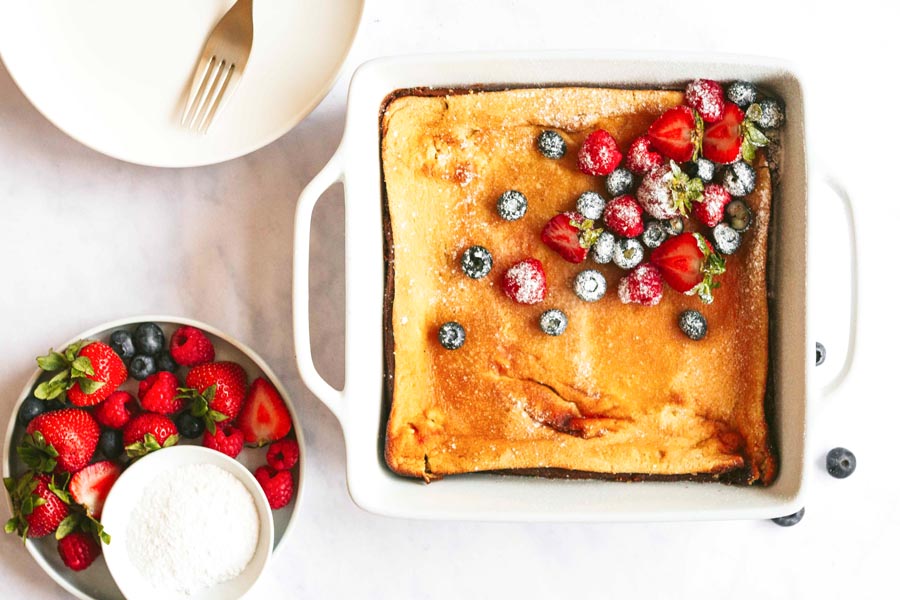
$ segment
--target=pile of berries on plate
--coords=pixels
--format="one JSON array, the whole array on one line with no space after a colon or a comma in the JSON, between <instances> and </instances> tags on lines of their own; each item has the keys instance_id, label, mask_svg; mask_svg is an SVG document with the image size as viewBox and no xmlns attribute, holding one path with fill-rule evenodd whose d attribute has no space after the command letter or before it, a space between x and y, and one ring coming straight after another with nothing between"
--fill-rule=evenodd
<instances>
[{"instance_id":1,"label":"pile of berries on plate","mask_svg":"<svg viewBox=\"0 0 900 600\"><path fill-rule=\"evenodd\" d=\"M114 330L107 341L80 340L60 352L52 351L36 360L44 375L20 408L17 419L25 431L16 452L27 470L18 476L3 479L14 510L4 529L29 539L55 534L62 562L75 571L87 568L100 553L100 543L110 541L101 523L103 505L111 486L128 465L146 454L191 439L201 438L201 444L235 458L246 447L268 446L265 463L254 471L273 509L285 507L294 495L293 467L298 463L300 450L292 431L291 414L276 388L261 376L250 383L244 367L232 361L216 361L216 347L202 330L185 324L174 331L167 346L163 330L156 323L142 323L131 329ZM136 396L124 388L136 389Z\"/></svg>"}]
</instances>

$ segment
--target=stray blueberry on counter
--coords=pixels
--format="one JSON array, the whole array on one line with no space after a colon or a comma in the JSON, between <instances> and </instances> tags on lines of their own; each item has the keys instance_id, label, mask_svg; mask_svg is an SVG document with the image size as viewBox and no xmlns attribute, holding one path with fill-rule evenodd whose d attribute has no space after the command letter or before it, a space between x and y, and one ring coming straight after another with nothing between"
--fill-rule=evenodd
<instances>
[{"instance_id":1,"label":"stray blueberry on counter","mask_svg":"<svg viewBox=\"0 0 900 600\"><path fill-rule=\"evenodd\" d=\"M583 270L575 278L573 286L576 296L582 300L588 302L595 302L604 296L607 286L603 274L595 270Z\"/></svg>"},{"instance_id":2,"label":"stray blueberry on counter","mask_svg":"<svg viewBox=\"0 0 900 600\"><path fill-rule=\"evenodd\" d=\"M539 135L537 139L537 145L540 152L546 157L552 159L559 159L563 157L568 149L565 141L559 133L551 130L544 130Z\"/></svg>"},{"instance_id":3,"label":"stray blueberry on counter","mask_svg":"<svg viewBox=\"0 0 900 600\"><path fill-rule=\"evenodd\" d=\"M710 183L713 179L715 175L715 163L708 159L700 157L695 162L689 163L686 166L685 171L691 178L698 177L705 183Z\"/></svg>"},{"instance_id":4,"label":"stray blueberry on counter","mask_svg":"<svg viewBox=\"0 0 900 600\"><path fill-rule=\"evenodd\" d=\"M793 526L799 523L802 519L805 513L805 508L802 508L798 511L790 515L775 518L771 519L774 523L780 526L784 527L788 527Z\"/></svg>"},{"instance_id":5,"label":"stray blueberry on counter","mask_svg":"<svg viewBox=\"0 0 900 600\"><path fill-rule=\"evenodd\" d=\"M816 342L816 354L815 365L819 366L824 363L826 355L826 350L824 345L820 342Z\"/></svg>"},{"instance_id":6,"label":"stray blueberry on counter","mask_svg":"<svg viewBox=\"0 0 900 600\"><path fill-rule=\"evenodd\" d=\"M826 467L829 474L836 478L842 479L848 477L855 471L856 465L856 457L852 452L842 447L837 447L829 451L826 457Z\"/></svg>"},{"instance_id":7,"label":"stray blueberry on counter","mask_svg":"<svg viewBox=\"0 0 900 600\"><path fill-rule=\"evenodd\" d=\"M607 192L613 197L617 197L626 194L631 193L634 187L635 181L633 173L629 170L622 167L618 167L607 177L606 184Z\"/></svg>"},{"instance_id":8,"label":"stray blueberry on counter","mask_svg":"<svg viewBox=\"0 0 900 600\"><path fill-rule=\"evenodd\" d=\"M600 219L606 206L606 202L597 192L587 191L580 195L576 202L576 211L587 219L596 220Z\"/></svg>"},{"instance_id":9,"label":"stray blueberry on counter","mask_svg":"<svg viewBox=\"0 0 900 600\"><path fill-rule=\"evenodd\" d=\"M154 356L163 350L165 343L165 337L161 328L154 323L142 323L136 327L132 337L137 354L141 354L150 356Z\"/></svg>"},{"instance_id":10,"label":"stray blueberry on counter","mask_svg":"<svg viewBox=\"0 0 900 600\"><path fill-rule=\"evenodd\" d=\"M497 202L497 211L501 218L507 221L514 221L523 217L527 210L527 200L523 193L513 190L507 190L500 195Z\"/></svg>"},{"instance_id":11,"label":"stray blueberry on counter","mask_svg":"<svg viewBox=\"0 0 900 600\"><path fill-rule=\"evenodd\" d=\"M753 222L752 212L744 201L739 199L735 199L726 206L725 211L726 219L730 227L739 233L743 233L749 229Z\"/></svg>"},{"instance_id":12,"label":"stray blueberry on counter","mask_svg":"<svg viewBox=\"0 0 900 600\"><path fill-rule=\"evenodd\" d=\"M681 234L684 230L684 225L683 220L679 217L672 217L674 218L664 221L663 224L664 228L667 235L672 236L676 236Z\"/></svg>"},{"instance_id":13,"label":"stray blueberry on counter","mask_svg":"<svg viewBox=\"0 0 900 600\"><path fill-rule=\"evenodd\" d=\"M132 359L128 366L129 375L133 378L139 380L143 380L157 372L157 367L155 357L139 354Z\"/></svg>"},{"instance_id":14,"label":"stray blueberry on counter","mask_svg":"<svg viewBox=\"0 0 900 600\"><path fill-rule=\"evenodd\" d=\"M643 248L638 240L631 238L626 238L617 241L614 246L613 257L613 261L616 265L625 270L629 270L635 267L642 261L644 254Z\"/></svg>"},{"instance_id":15,"label":"stray blueberry on counter","mask_svg":"<svg viewBox=\"0 0 900 600\"><path fill-rule=\"evenodd\" d=\"M598 264L609 264L613 259L615 241L615 237L612 233L604 231L600 235L596 243L592 246L590 254L591 258Z\"/></svg>"},{"instance_id":16,"label":"stray blueberry on counter","mask_svg":"<svg viewBox=\"0 0 900 600\"><path fill-rule=\"evenodd\" d=\"M135 353L135 347L132 338L131 333L125 330L115 330L110 336L110 345L119 357L125 360L132 358Z\"/></svg>"},{"instance_id":17,"label":"stray blueberry on counter","mask_svg":"<svg viewBox=\"0 0 900 600\"><path fill-rule=\"evenodd\" d=\"M461 267L464 273L469 277L475 279L479 279L485 277L492 269L493 262L491 253L484 247L475 245L470 247L464 251L461 257Z\"/></svg>"},{"instance_id":18,"label":"stray blueberry on counter","mask_svg":"<svg viewBox=\"0 0 900 600\"><path fill-rule=\"evenodd\" d=\"M156 357L157 371L165 371L175 373L178 367L171 355L168 351L164 351Z\"/></svg>"},{"instance_id":19,"label":"stray blueberry on counter","mask_svg":"<svg viewBox=\"0 0 900 600\"><path fill-rule=\"evenodd\" d=\"M105 429L101 432L98 444L98 448L105 457L110 460L115 460L119 458L124 451L122 434L121 430Z\"/></svg>"},{"instance_id":20,"label":"stray blueberry on counter","mask_svg":"<svg viewBox=\"0 0 900 600\"><path fill-rule=\"evenodd\" d=\"M707 333L707 322L705 318L699 311L693 310L685 310L680 314L678 322L680 328L690 340L698 341L704 338Z\"/></svg>"},{"instance_id":21,"label":"stray blueberry on counter","mask_svg":"<svg viewBox=\"0 0 900 600\"><path fill-rule=\"evenodd\" d=\"M184 411L175 418L175 424L180 435L185 438L192 439L198 438L205 430L204 422L197 417L195 417L188 411Z\"/></svg>"},{"instance_id":22,"label":"stray blueberry on counter","mask_svg":"<svg viewBox=\"0 0 900 600\"><path fill-rule=\"evenodd\" d=\"M737 251L741 243L741 234L725 223L720 223L713 228L712 234L714 247L720 253L726 255L730 255Z\"/></svg>"},{"instance_id":23,"label":"stray blueberry on counter","mask_svg":"<svg viewBox=\"0 0 900 600\"><path fill-rule=\"evenodd\" d=\"M644 226L644 230L641 235L641 239L645 246L650 249L654 249L660 246L667 237L667 234L664 226L660 221L647 221Z\"/></svg>"},{"instance_id":24,"label":"stray blueberry on counter","mask_svg":"<svg viewBox=\"0 0 900 600\"><path fill-rule=\"evenodd\" d=\"M568 324L568 320L565 314L560 309L551 309L542 313L540 317L540 326L543 332L552 336L560 336L566 329Z\"/></svg>"},{"instance_id":25,"label":"stray blueberry on counter","mask_svg":"<svg viewBox=\"0 0 900 600\"><path fill-rule=\"evenodd\" d=\"M774 99L764 99L758 103L758 110L752 107L747 112L747 117L761 127L765 129L779 129L784 122L784 109L780 103Z\"/></svg>"},{"instance_id":26,"label":"stray blueberry on counter","mask_svg":"<svg viewBox=\"0 0 900 600\"><path fill-rule=\"evenodd\" d=\"M727 166L724 171L722 184L725 188L732 196L739 197L748 195L755 189L756 179L756 174L754 168L748 163L744 161L738 161Z\"/></svg>"},{"instance_id":27,"label":"stray blueberry on counter","mask_svg":"<svg viewBox=\"0 0 900 600\"><path fill-rule=\"evenodd\" d=\"M33 396L29 395L22 403L19 409L17 417L18 423L23 426L27 426L30 421L47 410L51 406L51 401L41 400ZM59 406L55 401L52 404Z\"/></svg>"},{"instance_id":28,"label":"stray blueberry on counter","mask_svg":"<svg viewBox=\"0 0 900 600\"><path fill-rule=\"evenodd\" d=\"M452 350L460 348L465 341L466 336L464 328L458 323L453 321L442 324L438 332L438 339L440 343L445 349Z\"/></svg>"},{"instance_id":29,"label":"stray blueberry on counter","mask_svg":"<svg viewBox=\"0 0 900 600\"><path fill-rule=\"evenodd\" d=\"M745 110L749 106L757 101L758 97L758 89L753 83L745 81L737 81L730 84L726 90L726 95L727 99Z\"/></svg>"}]
</instances>

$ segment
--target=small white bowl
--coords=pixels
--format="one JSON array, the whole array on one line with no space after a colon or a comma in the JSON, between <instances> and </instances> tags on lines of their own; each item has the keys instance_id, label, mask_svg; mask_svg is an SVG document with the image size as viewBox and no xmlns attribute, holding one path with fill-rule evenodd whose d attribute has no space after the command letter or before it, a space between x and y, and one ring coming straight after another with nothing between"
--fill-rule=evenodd
<instances>
[{"instance_id":1,"label":"small white bowl","mask_svg":"<svg viewBox=\"0 0 900 600\"><path fill-rule=\"evenodd\" d=\"M157 599L160 594L131 561L126 543L129 519L147 485L164 472L188 465L214 465L235 476L251 494L259 516L260 526L256 551L245 569L234 578L201 591L191 597L200 600L228 600L240 598L248 592L262 575L272 555L274 543L274 524L271 510L262 488L248 469L235 460L217 451L202 446L172 446L155 452L140 459L123 472L110 491L103 509L103 523L106 531L113 532L110 544L103 546L103 552L109 571L124 596L130 600Z\"/></svg>"}]
</instances>

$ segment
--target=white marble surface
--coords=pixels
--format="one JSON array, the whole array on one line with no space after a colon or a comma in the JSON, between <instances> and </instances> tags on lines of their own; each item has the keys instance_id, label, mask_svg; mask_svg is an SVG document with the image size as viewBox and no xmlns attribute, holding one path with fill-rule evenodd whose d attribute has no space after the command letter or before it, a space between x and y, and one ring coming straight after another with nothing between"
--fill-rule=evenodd
<instances>
[{"instance_id":1,"label":"white marble surface","mask_svg":"<svg viewBox=\"0 0 900 600\"><path fill-rule=\"evenodd\" d=\"M295 535L276 556L268 583L272 597L355 598L558 597L589 594L598 597L860 598L890 596L895 587L900 494L895 473L900 397L893 379L899 330L894 301L897 274L895 236L884 224L898 205L895 143L898 82L888 57L898 55L895 9L883 2L819 3L811 13L782 1L668 3L663 1L392 2L371 0L357 42L338 85L312 115L277 142L247 157L209 168L161 171L117 162L79 145L41 118L0 68L0 255L5 259L0 301L0 431L5 431L11 408L37 354L91 326L121 316L149 312L179 314L209 322L255 347L287 383L302 418L309 446L305 505ZM380 518L357 509L346 494L342 434L333 416L303 387L296 372L290 333L292 218L296 196L336 148L342 131L346 86L354 65L373 56L426 51L541 48L654 49L748 52L789 58L806 74L809 135L813 154L838 169L855 199L861 253L859 343L855 364L844 386L828 401L818 401L810 435L813 467L805 520L790 530L764 522L587 525L444 523ZM322 372L337 385L342 381L343 209L339 190L332 190L316 210L313 237L314 350ZM0 537L0 588L6 597L66 597L10 535ZM814 288L815 336L843 318L829 302L832 291L845 288L844 276L827 277ZM860 468L851 478L839 482L823 472L824 453L839 444L856 451Z\"/></svg>"}]
</instances>

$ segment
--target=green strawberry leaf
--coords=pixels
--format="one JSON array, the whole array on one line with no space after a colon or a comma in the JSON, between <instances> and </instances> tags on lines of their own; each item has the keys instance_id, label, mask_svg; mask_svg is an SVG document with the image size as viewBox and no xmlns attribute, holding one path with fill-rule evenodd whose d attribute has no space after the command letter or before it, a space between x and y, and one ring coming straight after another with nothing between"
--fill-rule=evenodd
<instances>
[{"instance_id":1,"label":"green strawberry leaf","mask_svg":"<svg viewBox=\"0 0 900 600\"><path fill-rule=\"evenodd\" d=\"M75 361L78 354L83 348L93 342L93 340L80 340L71 344L65 349L64 354L65 358L71 363Z\"/></svg>"},{"instance_id":2,"label":"green strawberry leaf","mask_svg":"<svg viewBox=\"0 0 900 600\"><path fill-rule=\"evenodd\" d=\"M27 467L35 472L52 473L56 466L59 454L52 444L47 443L44 437L38 430L31 434L27 434L23 437L22 444L17 447L17 452L20 458Z\"/></svg>"},{"instance_id":3,"label":"green strawberry leaf","mask_svg":"<svg viewBox=\"0 0 900 600\"><path fill-rule=\"evenodd\" d=\"M753 121L758 121L762 116L762 111L761 106L757 103L752 103L747 109L745 113L746 120Z\"/></svg>"},{"instance_id":4,"label":"green strawberry leaf","mask_svg":"<svg viewBox=\"0 0 900 600\"><path fill-rule=\"evenodd\" d=\"M63 478L62 485L57 485L56 480L56 476L52 476L48 485L48 489L62 501L67 504L71 504L72 502L71 498L68 492L68 484L70 476L67 473Z\"/></svg>"},{"instance_id":5,"label":"green strawberry leaf","mask_svg":"<svg viewBox=\"0 0 900 600\"><path fill-rule=\"evenodd\" d=\"M71 513L63 519L58 526L55 533L55 539L60 540L74 531L79 527L81 520L81 515L77 513Z\"/></svg>"},{"instance_id":6,"label":"green strawberry leaf","mask_svg":"<svg viewBox=\"0 0 900 600\"><path fill-rule=\"evenodd\" d=\"M702 147L702 143L705 132L705 124L698 111L693 110L693 112L695 123L695 127L691 134L691 138L693 147L692 161L696 161L700 155Z\"/></svg>"},{"instance_id":7,"label":"green strawberry leaf","mask_svg":"<svg viewBox=\"0 0 900 600\"><path fill-rule=\"evenodd\" d=\"M165 441L161 447L166 448L173 446L177 444L180 438L179 434L171 434Z\"/></svg>"},{"instance_id":8,"label":"green strawberry leaf","mask_svg":"<svg viewBox=\"0 0 900 600\"><path fill-rule=\"evenodd\" d=\"M106 382L93 380L86 377L79 377L77 381L81 390L85 394L90 395L96 392L106 385Z\"/></svg>"},{"instance_id":9,"label":"green strawberry leaf","mask_svg":"<svg viewBox=\"0 0 900 600\"><path fill-rule=\"evenodd\" d=\"M14 517L13 517L6 521L4 528L5 533L10 534L8 533L12 533L17 530L18 524L18 520Z\"/></svg>"},{"instance_id":10,"label":"green strawberry leaf","mask_svg":"<svg viewBox=\"0 0 900 600\"><path fill-rule=\"evenodd\" d=\"M669 184L674 206L682 215L686 217L690 215L692 204L703 200L704 186L703 182L699 177L691 178L684 172L681 169L675 161L670 161L670 169L673 176Z\"/></svg>"},{"instance_id":11,"label":"green strawberry leaf","mask_svg":"<svg viewBox=\"0 0 900 600\"><path fill-rule=\"evenodd\" d=\"M211 420L217 423L228 420L228 416L221 412L210 409L207 414Z\"/></svg>"},{"instance_id":12,"label":"green strawberry leaf","mask_svg":"<svg viewBox=\"0 0 900 600\"><path fill-rule=\"evenodd\" d=\"M85 356L79 356L71 363L72 376L77 377L87 375L94 375L95 373L90 359Z\"/></svg>"},{"instance_id":13,"label":"green strawberry leaf","mask_svg":"<svg viewBox=\"0 0 900 600\"><path fill-rule=\"evenodd\" d=\"M60 353L50 349L47 355L43 356L37 357L37 363L40 369L44 371L53 372L58 371L67 367L68 363L65 356Z\"/></svg>"}]
</instances>

